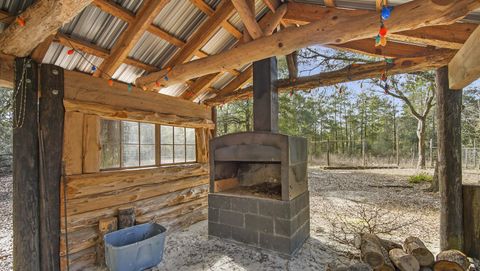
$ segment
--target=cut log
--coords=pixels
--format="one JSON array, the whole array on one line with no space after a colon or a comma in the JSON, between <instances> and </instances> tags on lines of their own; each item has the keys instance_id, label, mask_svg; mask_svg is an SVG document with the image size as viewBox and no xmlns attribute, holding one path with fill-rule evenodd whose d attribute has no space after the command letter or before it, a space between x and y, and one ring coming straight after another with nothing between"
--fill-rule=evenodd
<instances>
[{"instance_id":1,"label":"cut log","mask_svg":"<svg viewBox=\"0 0 480 271\"><path fill-rule=\"evenodd\" d=\"M458 250L448 250L440 252L437 256L434 266L434 271L465 271L469 269L470 263L466 255Z\"/></svg>"},{"instance_id":2,"label":"cut log","mask_svg":"<svg viewBox=\"0 0 480 271\"><path fill-rule=\"evenodd\" d=\"M381 244L388 252L393 249L397 248L401 249L403 248L401 244L388 240L384 239L380 239Z\"/></svg>"},{"instance_id":3,"label":"cut log","mask_svg":"<svg viewBox=\"0 0 480 271\"><path fill-rule=\"evenodd\" d=\"M412 255L407 254L401 249L396 248L398 249L393 249L389 251L389 256L391 260L398 269L402 271L418 271L420 270L420 266L416 258Z\"/></svg>"},{"instance_id":4,"label":"cut log","mask_svg":"<svg viewBox=\"0 0 480 271\"><path fill-rule=\"evenodd\" d=\"M414 256L418 261L421 267L422 266L432 266L435 260L434 261L434 256L430 251L419 238L411 236L405 239L404 244L405 251L409 254Z\"/></svg>"},{"instance_id":5,"label":"cut log","mask_svg":"<svg viewBox=\"0 0 480 271\"><path fill-rule=\"evenodd\" d=\"M386 250L385 247L381 246L382 256L383 254L384 260L384 264L380 267L375 269L375 271L394 271L396 270L392 262L389 257L389 251Z\"/></svg>"},{"instance_id":6,"label":"cut log","mask_svg":"<svg viewBox=\"0 0 480 271\"><path fill-rule=\"evenodd\" d=\"M131 206L124 206L126 207L122 207L118 208L118 228L121 229L134 226L135 224L135 207Z\"/></svg>"},{"instance_id":7,"label":"cut log","mask_svg":"<svg viewBox=\"0 0 480 271\"><path fill-rule=\"evenodd\" d=\"M111 217L109 218L101 219L99 222L99 237L96 249L96 261L97 265L101 266L105 266L105 255L104 236L109 233L114 231L117 230L118 226L118 222L117 217Z\"/></svg>"},{"instance_id":8,"label":"cut log","mask_svg":"<svg viewBox=\"0 0 480 271\"><path fill-rule=\"evenodd\" d=\"M379 240L377 236L373 234L366 233L361 235L360 243L361 257L362 260L373 268L375 269L383 266L385 261L384 257Z\"/></svg>"}]
</instances>

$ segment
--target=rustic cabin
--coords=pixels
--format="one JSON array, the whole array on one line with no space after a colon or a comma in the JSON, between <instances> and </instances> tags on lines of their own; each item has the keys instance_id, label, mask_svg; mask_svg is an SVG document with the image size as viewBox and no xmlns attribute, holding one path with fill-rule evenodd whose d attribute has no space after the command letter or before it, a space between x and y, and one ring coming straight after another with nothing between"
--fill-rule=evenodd
<instances>
[{"instance_id":1,"label":"rustic cabin","mask_svg":"<svg viewBox=\"0 0 480 271\"><path fill-rule=\"evenodd\" d=\"M441 202L440 236L442 249L458 249L473 257L480 257L479 186L462 186L460 128L462 89L480 77L480 0L363 0L359 1L323 0L63 0L0 0L0 86L14 90L13 146L13 270L90 270L105 265L104 235L115 230L151 222L162 224L169 233L208 219L208 234L214 238L228 239L288 255L294 254L310 236L310 216L307 165L307 141L303 138L278 133L278 92L302 91L339 83L379 77L385 72L391 75L436 69L439 178ZM350 65L342 69L308 76L299 76L293 52L314 45L379 57L381 61ZM254 131L216 137L216 107L234 101L253 98ZM289 79L277 79L277 56L286 56L290 74ZM382 15L388 4L388 22ZM254 222L243 223L248 216Z\"/></svg>"}]
</instances>

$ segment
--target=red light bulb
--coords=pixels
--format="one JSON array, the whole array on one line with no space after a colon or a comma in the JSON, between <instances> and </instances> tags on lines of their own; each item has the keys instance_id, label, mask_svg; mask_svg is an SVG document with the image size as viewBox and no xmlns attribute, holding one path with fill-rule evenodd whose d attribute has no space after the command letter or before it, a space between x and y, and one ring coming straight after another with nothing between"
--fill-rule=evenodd
<instances>
[{"instance_id":1,"label":"red light bulb","mask_svg":"<svg viewBox=\"0 0 480 271\"><path fill-rule=\"evenodd\" d=\"M382 37L385 37L386 36L388 31L386 27L382 26L379 31L379 35Z\"/></svg>"},{"instance_id":2,"label":"red light bulb","mask_svg":"<svg viewBox=\"0 0 480 271\"><path fill-rule=\"evenodd\" d=\"M68 50L67 53L68 55L72 55L75 51L72 49Z\"/></svg>"}]
</instances>

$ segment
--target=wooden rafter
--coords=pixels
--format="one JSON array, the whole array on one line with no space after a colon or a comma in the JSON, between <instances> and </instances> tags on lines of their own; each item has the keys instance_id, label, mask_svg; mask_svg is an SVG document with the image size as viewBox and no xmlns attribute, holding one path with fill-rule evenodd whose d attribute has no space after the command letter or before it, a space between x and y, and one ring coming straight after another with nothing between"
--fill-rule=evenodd
<instances>
[{"instance_id":1,"label":"wooden rafter","mask_svg":"<svg viewBox=\"0 0 480 271\"><path fill-rule=\"evenodd\" d=\"M44 41L37 46L33 51L31 55L31 58L38 63L42 63L43 60L54 38L54 35L51 35Z\"/></svg>"},{"instance_id":2,"label":"wooden rafter","mask_svg":"<svg viewBox=\"0 0 480 271\"><path fill-rule=\"evenodd\" d=\"M111 50L110 54L102 63L94 74L97 77L101 76L107 78L111 77L113 74L128 56L129 53L151 24L154 19L166 5L171 0L148 0L142 4L137 14L135 21L128 25L127 29L123 32Z\"/></svg>"},{"instance_id":3,"label":"wooden rafter","mask_svg":"<svg viewBox=\"0 0 480 271\"><path fill-rule=\"evenodd\" d=\"M418 57L403 58L395 59L394 64L387 64L383 61L365 64L353 64L339 70L321 73L316 75L302 77L298 77L296 81L292 82L288 79L283 79L278 81L278 87L279 91L289 91L308 90L320 87L323 87L340 83L375 78L380 78L382 73L387 69L388 75L407 73L429 70L446 65L454 55L454 51L446 49L440 49L428 55ZM236 89L233 91L221 92L215 97L206 101L205 104L212 106L218 105L241 99L251 98L253 91L252 87L241 89Z\"/></svg>"},{"instance_id":4,"label":"wooden rafter","mask_svg":"<svg viewBox=\"0 0 480 271\"><path fill-rule=\"evenodd\" d=\"M59 33L54 37L53 41L67 47L73 47L78 50L99 57L104 58L108 58L110 54L110 51L101 47L95 45L91 43L73 38L68 36L64 34ZM149 72L159 71L157 67L147 64L131 58L127 57L123 62L126 64L139 68L143 69Z\"/></svg>"},{"instance_id":5,"label":"wooden rafter","mask_svg":"<svg viewBox=\"0 0 480 271\"><path fill-rule=\"evenodd\" d=\"M283 16L286 10L286 5L282 5L276 10L279 12L270 12L260 19L259 25L262 27L263 31L266 35L271 35L273 31L274 27L278 25L280 19L281 19L280 15ZM206 91L209 91L208 85L203 85L199 84L194 88L189 89L185 92L191 94L184 94L188 95L200 93L196 97ZM207 76L200 77L197 81L205 83L210 79L209 75L205 75ZM218 77L222 73L217 73L213 75ZM245 76L245 73L238 73L237 76L241 75Z\"/></svg>"},{"instance_id":6,"label":"wooden rafter","mask_svg":"<svg viewBox=\"0 0 480 271\"><path fill-rule=\"evenodd\" d=\"M289 79L292 81L296 80L296 79L298 76L298 66L297 55L297 51L294 51L294 52L286 56L288 70L289 72Z\"/></svg>"},{"instance_id":7,"label":"wooden rafter","mask_svg":"<svg viewBox=\"0 0 480 271\"><path fill-rule=\"evenodd\" d=\"M403 31L399 33L392 33L389 37L390 39L405 42L417 44L421 44L443 48L454 49L459 50L477 27L477 24L465 23L456 23L449 25L442 25L420 28L419 29Z\"/></svg>"},{"instance_id":8,"label":"wooden rafter","mask_svg":"<svg viewBox=\"0 0 480 271\"><path fill-rule=\"evenodd\" d=\"M433 47L427 47L389 41L385 47L375 47L375 41L372 37L372 39L366 39L353 41L342 44L336 45L330 47L340 50L344 50L356 53L364 54L376 57L385 57L392 58L405 57L409 57L423 55L432 51L436 49Z\"/></svg>"},{"instance_id":9,"label":"wooden rafter","mask_svg":"<svg viewBox=\"0 0 480 271\"><path fill-rule=\"evenodd\" d=\"M14 21L16 19L11 14L6 11L2 10L0 10L0 23L2 23L8 25Z\"/></svg>"},{"instance_id":10,"label":"wooden rafter","mask_svg":"<svg viewBox=\"0 0 480 271\"><path fill-rule=\"evenodd\" d=\"M230 95L247 83L250 81L253 75L253 66L251 65L244 71L230 82L223 88L219 91L217 95L222 95L220 96L226 95Z\"/></svg>"},{"instance_id":11,"label":"wooden rafter","mask_svg":"<svg viewBox=\"0 0 480 271\"><path fill-rule=\"evenodd\" d=\"M376 10L379 11L381 10L383 5L387 5L387 0L376 0Z\"/></svg>"},{"instance_id":12,"label":"wooden rafter","mask_svg":"<svg viewBox=\"0 0 480 271\"><path fill-rule=\"evenodd\" d=\"M195 6L208 16L210 17L214 15L215 11L215 10L208 5L204 0L190 0ZM225 21L221 23L221 26L231 34L237 39L239 39L243 36L242 32L229 22Z\"/></svg>"},{"instance_id":13,"label":"wooden rafter","mask_svg":"<svg viewBox=\"0 0 480 271\"><path fill-rule=\"evenodd\" d=\"M250 6L246 0L231 0L245 27L248 31L248 32L253 39L257 39L263 36L264 35L263 31L256 20L254 10L252 10Z\"/></svg>"},{"instance_id":14,"label":"wooden rafter","mask_svg":"<svg viewBox=\"0 0 480 271\"><path fill-rule=\"evenodd\" d=\"M330 10L329 14L322 19L310 24L294 28L290 28L267 37L263 37L219 54L175 66L168 70L168 80L162 79L166 73L164 70L141 77L136 80L137 85L148 88L154 87L156 82L165 86L183 82L190 79L217 72L227 68L238 68L254 61L277 55L285 55L302 48L314 45L329 44L333 45L345 43L352 40L370 38L378 32L378 14L374 13L355 17L345 16L345 10L326 8ZM391 22L390 31L394 33L430 25L447 24L462 18L470 11L480 7L480 1L474 0L451 0L449 5L444 5L444 0L440 6L431 1L415 0L395 7L396 12L391 15L389 22ZM329 24L333 27L324 27Z\"/></svg>"},{"instance_id":15,"label":"wooden rafter","mask_svg":"<svg viewBox=\"0 0 480 271\"><path fill-rule=\"evenodd\" d=\"M449 64L448 66L449 88L452 89L461 89L467 86L480 77L480 27L478 27L468 39Z\"/></svg>"},{"instance_id":16,"label":"wooden rafter","mask_svg":"<svg viewBox=\"0 0 480 271\"><path fill-rule=\"evenodd\" d=\"M206 92L209 88L212 83L219 79L222 74L223 73L214 73L216 74L212 74L198 78L190 87L189 89L180 95L181 98L186 99L192 101Z\"/></svg>"},{"instance_id":17,"label":"wooden rafter","mask_svg":"<svg viewBox=\"0 0 480 271\"><path fill-rule=\"evenodd\" d=\"M55 33L61 26L68 22L90 4L91 0L39 0L27 8L20 16L25 22L24 26L14 23L10 24L0 35L0 52L12 55L19 57L23 57L28 55L42 42L51 35Z\"/></svg>"},{"instance_id":18,"label":"wooden rafter","mask_svg":"<svg viewBox=\"0 0 480 271\"><path fill-rule=\"evenodd\" d=\"M454 24L442 25L436 25L410 30L403 31L396 33L389 33L388 39L404 42L418 44L450 49L460 49L463 44L474 30L477 25L469 23L452 23ZM320 20L329 14L332 10L318 5L310 4L294 3L288 3L288 10L284 20L301 25ZM378 14L378 12L363 10L344 10L345 15L350 13L350 16L360 16L365 15ZM334 12L340 12L338 9Z\"/></svg>"}]
</instances>

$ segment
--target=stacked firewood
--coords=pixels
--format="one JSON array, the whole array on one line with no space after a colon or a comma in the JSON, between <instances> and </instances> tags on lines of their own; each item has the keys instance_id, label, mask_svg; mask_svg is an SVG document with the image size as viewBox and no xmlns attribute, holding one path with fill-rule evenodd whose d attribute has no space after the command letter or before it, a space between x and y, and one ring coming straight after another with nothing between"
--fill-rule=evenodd
<instances>
[{"instance_id":1,"label":"stacked firewood","mask_svg":"<svg viewBox=\"0 0 480 271\"><path fill-rule=\"evenodd\" d=\"M355 237L355 246L360 250L362 263L343 268L339 270L352 271L365 271L369 270L380 271L440 271L474 271L475 268L466 255L458 250L448 250L440 252L435 258L431 252L419 238L411 236L405 239L403 245L387 240L380 238L374 234L365 233Z\"/></svg>"}]
</instances>

